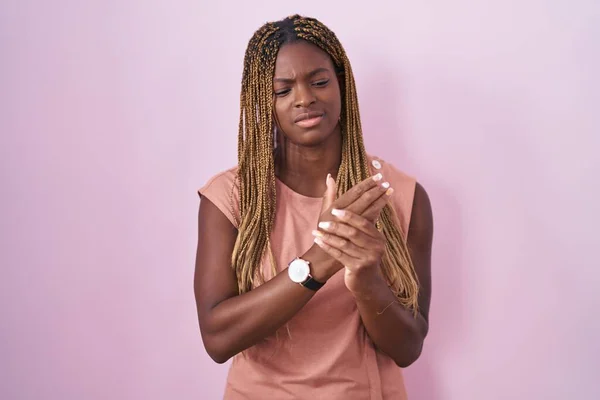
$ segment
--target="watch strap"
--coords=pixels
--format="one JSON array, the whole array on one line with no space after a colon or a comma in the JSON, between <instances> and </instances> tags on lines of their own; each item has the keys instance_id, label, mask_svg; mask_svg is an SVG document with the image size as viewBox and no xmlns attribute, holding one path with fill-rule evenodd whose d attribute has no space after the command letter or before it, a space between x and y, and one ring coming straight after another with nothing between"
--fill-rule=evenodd
<instances>
[{"instance_id":1,"label":"watch strap","mask_svg":"<svg viewBox=\"0 0 600 400\"><path fill-rule=\"evenodd\" d=\"M301 283L301 285L311 290L316 291L320 289L320 288L324 286L324 283L319 282L315 280L312 276L309 276L307 280Z\"/></svg>"}]
</instances>

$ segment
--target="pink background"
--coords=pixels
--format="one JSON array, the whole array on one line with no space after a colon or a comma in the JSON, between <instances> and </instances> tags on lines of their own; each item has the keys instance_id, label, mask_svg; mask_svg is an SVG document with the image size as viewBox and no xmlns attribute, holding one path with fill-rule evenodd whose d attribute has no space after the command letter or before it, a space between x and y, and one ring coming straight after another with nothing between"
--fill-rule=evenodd
<instances>
[{"instance_id":1,"label":"pink background","mask_svg":"<svg viewBox=\"0 0 600 400\"><path fill-rule=\"evenodd\" d=\"M436 224L431 332L422 358L406 372L411 399L451 400L540 399L599 399L600 350L598 241L600 120L600 3L596 1L353 1L337 4L308 0L295 5L283 1L229 2L145 0L62 1L3 0L0 8L0 161L1 168L0 335L0 399L218 399L221 395L228 365L215 365L204 352L198 332L192 288L198 200L194 190L216 173L235 164L239 90L244 46L261 23L297 12L317 16L338 34L353 61L369 150L419 178L432 197Z\"/></svg>"}]
</instances>

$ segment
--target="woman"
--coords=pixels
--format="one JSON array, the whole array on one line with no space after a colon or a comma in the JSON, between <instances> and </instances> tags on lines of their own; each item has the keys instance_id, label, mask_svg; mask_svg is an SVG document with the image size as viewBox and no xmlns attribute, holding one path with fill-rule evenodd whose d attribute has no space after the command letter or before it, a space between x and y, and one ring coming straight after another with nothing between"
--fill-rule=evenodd
<instances>
[{"instance_id":1,"label":"woman","mask_svg":"<svg viewBox=\"0 0 600 400\"><path fill-rule=\"evenodd\" d=\"M201 197L195 283L198 318L206 351L219 364L233 357L225 392L225 399L406 399L401 369L418 359L428 330L432 220L430 202L423 187L384 161L365 154L355 85L350 64L336 35L317 20L296 15L261 27L250 40L245 56L241 96L238 166L213 177L199 192Z\"/></svg>"}]
</instances>

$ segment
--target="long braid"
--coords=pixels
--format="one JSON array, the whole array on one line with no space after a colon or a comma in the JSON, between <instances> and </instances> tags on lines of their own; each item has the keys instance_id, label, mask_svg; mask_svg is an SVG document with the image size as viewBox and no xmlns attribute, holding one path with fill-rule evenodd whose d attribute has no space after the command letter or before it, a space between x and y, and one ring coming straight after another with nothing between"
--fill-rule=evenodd
<instances>
[{"instance_id":1,"label":"long braid","mask_svg":"<svg viewBox=\"0 0 600 400\"><path fill-rule=\"evenodd\" d=\"M368 161L363 141L357 93L351 66L344 49L335 34L316 19L294 15L281 21L266 24L255 32L249 43L245 56L240 101L241 105L238 150L238 168L240 212L240 221L237 238L232 257L232 265L235 270L240 294L249 291L263 278L261 264L267 254L274 274L275 269L270 240L270 234L274 224L276 197L273 146L273 105L272 86L277 52L283 44L300 40L310 42L329 54L338 72L343 73L345 85L342 89L343 102L340 120L342 135L342 158L337 177L338 197L370 175ZM382 262L382 270L390 287L403 305L417 312L419 285L406 241L398 225L398 219L392 207L388 205L381 212L377 225L384 235L387 242Z\"/></svg>"},{"instance_id":2,"label":"long braid","mask_svg":"<svg viewBox=\"0 0 600 400\"><path fill-rule=\"evenodd\" d=\"M275 179L274 171L273 144L266 132L272 132L273 126L272 115L273 101L263 93L272 93L272 78L274 71L274 62L268 62L275 59L277 47L267 41L277 31L273 24L266 24L254 35L249 44L245 55L242 85L240 124L238 148L238 176L240 187L240 217L239 232L232 256L232 264L236 271L240 293L246 292L254 286L256 278L260 276L260 262L266 249L270 250L269 234L272 229L274 217Z\"/></svg>"}]
</instances>

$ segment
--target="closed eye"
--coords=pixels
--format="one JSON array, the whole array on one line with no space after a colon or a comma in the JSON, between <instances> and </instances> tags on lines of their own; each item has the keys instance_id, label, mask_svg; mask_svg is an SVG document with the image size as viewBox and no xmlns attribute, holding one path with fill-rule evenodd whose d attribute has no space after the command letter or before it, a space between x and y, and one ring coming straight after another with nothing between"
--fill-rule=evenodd
<instances>
[{"instance_id":1,"label":"closed eye","mask_svg":"<svg viewBox=\"0 0 600 400\"><path fill-rule=\"evenodd\" d=\"M280 90L275 92L275 95L279 97L280 97L284 96L290 92L290 89L283 89L285 90Z\"/></svg>"},{"instance_id":2,"label":"closed eye","mask_svg":"<svg viewBox=\"0 0 600 400\"><path fill-rule=\"evenodd\" d=\"M329 79L325 79L327 80L322 80L314 83L313 85L317 87L324 87L329 83Z\"/></svg>"},{"instance_id":3,"label":"closed eye","mask_svg":"<svg viewBox=\"0 0 600 400\"><path fill-rule=\"evenodd\" d=\"M325 79L313 83L313 86L321 88L322 87L326 87L330 81L329 79ZM274 92L277 97L282 97L288 94L291 90L292 89L284 89L280 90Z\"/></svg>"}]
</instances>

